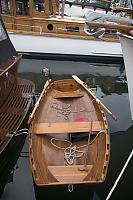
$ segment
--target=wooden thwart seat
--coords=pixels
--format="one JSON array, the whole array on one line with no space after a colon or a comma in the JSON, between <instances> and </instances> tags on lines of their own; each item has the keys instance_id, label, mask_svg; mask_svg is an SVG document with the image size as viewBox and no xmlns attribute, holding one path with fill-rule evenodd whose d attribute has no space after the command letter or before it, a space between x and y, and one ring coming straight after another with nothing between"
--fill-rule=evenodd
<instances>
[{"instance_id":1,"label":"wooden thwart seat","mask_svg":"<svg viewBox=\"0 0 133 200\"><path fill-rule=\"evenodd\" d=\"M53 133L51 134L55 133L56 134L61 133L59 134L68 133L89 132L90 130L91 122L62 122L58 123L35 123L34 128L34 133L37 134L48 134ZM92 131L99 131L103 129L104 128L103 123L102 121L96 121L92 122Z\"/></svg>"},{"instance_id":2,"label":"wooden thwart seat","mask_svg":"<svg viewBox=\"0 0 133 200\"><path fill-rule=\"evenodd\" d=\"M73 165L71 166L48 166L48 168L52 175L60 182L78 182L83 180L90 172L93 166L94 165L87 165L86 167L87 171L85 171L79 170L84 168L84 165Z\"/></svg>"},{"instance_id":3,"label":"wooden thwart seat","mask_svg":"<svg viewBox=\"0 0 133 200\"><path fill-rule=\"evenodd\" d=\"M77 92L73 91L68 91L70 92L57 92L55 96L52 98L57 98L55 99L62 98L76 98L83 97L83 94L81 94Z\"/></svg>"}]
</instances>

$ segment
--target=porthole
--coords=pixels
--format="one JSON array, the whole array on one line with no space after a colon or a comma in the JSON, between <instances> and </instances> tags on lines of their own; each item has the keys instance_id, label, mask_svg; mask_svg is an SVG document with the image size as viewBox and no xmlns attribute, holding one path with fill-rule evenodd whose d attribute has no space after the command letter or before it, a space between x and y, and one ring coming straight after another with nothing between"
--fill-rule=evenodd
<instances>
[{"instance_id":1,"label":"porthole","mask_svg":"<svg viewBox=\"0 0 133 200\"><path fill-rule=\"evenodd\" d=\"M49 31L52 31L53 29L53 25L52 24L48 24L47 27Z\"/></svg>"}]
</instances>

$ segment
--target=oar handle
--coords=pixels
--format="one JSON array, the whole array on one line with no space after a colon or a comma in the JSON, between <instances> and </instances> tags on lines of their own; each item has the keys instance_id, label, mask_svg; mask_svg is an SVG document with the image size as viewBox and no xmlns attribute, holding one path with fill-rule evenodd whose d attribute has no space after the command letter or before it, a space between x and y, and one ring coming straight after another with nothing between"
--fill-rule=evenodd
<instances>
[{"instance_id":1,"label":"oar handle","mask_svg":"<svg viewBox=\"0 0 133 200\"><path fill-rule=\"evenodd\" d=\"M29 125L34 115L36 110L39 105L41 99L46 89L50 83L51 81L51 79L50 79L48 80L47 80L45 84L42 92L39 97L37 102L36 103L34 108L31 114L27 123Z\"/></svg>"},{"instance_id":2,"label":"oar handle","mask_svg":"<svg viewBox=\"0 0 133 200\"><path fill-rule=\"evenodd\" d=\"M110 115L114 120L118 120L117 119L107 107L105 107L105 106L101 101L100 104L104 109L105 110L109 113L107 114L111 114Z\"/></svg>"},{"instance_id":3,"label":"oar handle","mask_svg":"<svg viewBox=\"0 0 133 200\"><path fill-rule=\"evenodd\" d=\"M101 105L108 113L114 120L118 120L117 119L105 105L99 100L87 86L84 82L79 79L76 75L72 75L72 76L75 80L77 82L85 88L91 96L95 99L97 103Z\"/></svg>"}]
</instances>

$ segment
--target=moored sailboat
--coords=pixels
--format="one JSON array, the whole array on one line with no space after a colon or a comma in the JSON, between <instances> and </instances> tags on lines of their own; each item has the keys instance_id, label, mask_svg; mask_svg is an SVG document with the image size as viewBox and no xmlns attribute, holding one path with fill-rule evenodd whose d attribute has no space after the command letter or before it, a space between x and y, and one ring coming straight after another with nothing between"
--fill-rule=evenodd
<instances>
[{"instance_id":1,"label":"moored sailboat","mask_svg":"<svg viewBox=\"0 0 133 200\"><path fill-rule=\"evenodd\" d=\"M87 60L88 59L92 59L96 62L104 59L104 61L111 60L109 61L115 62L122 59L122 54L120 45L119 40L115 32L108 30L107 29L101 40L101 39L97 37L94 38L90 33L89 35L84 31L84 27L86 20L86 16L73 16L67 11L69 10L62 7L63 3L62 4L55 0L49 1L42 1L28 0L24 2L22 1L17 1L13 0L14 1L10 4L9 0L1 10L4 21L10 37L17 51L20 52L27 57L45 58L49 58L49 57L58 59L59 58ZM86 8L88 12L93 11L93 8L97 10L93 13L104 13L106 16L106 11L111 10L103 6L93 6L90 3L90 8ZM25 45L25 41L28 41L28 45ZM61 11L64 10L64 13Z\"/></svg>"}]
</instances>

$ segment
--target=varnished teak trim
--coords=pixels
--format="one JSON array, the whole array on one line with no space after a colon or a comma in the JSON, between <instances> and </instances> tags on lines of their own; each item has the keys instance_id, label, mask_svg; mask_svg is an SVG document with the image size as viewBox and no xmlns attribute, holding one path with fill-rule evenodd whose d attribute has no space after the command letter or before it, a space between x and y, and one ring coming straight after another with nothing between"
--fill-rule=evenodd
<instances>
[{"instance_id":1,"label":"varnished teak trim","mask_svg":"<svg viewBox=\"0 0 133 200\"><path fill-rule=\"evenodd\" d=\"M51 133L54 134L59 133L61 134L66 133L70 133L85 132L89 132L91 124L91 122L62 122L58 123L36 123L34 126L34 132L37 134L47 134ZM92 123L92 131L99 131L103 129L103 122L101 121L96 121Z\"/></svg>"},{"instance_id":2,"label":"varnished teak trim","mask_svg":"<svg viewBox=\"0 0 133 200\"><path fill-rule=\"evenodd\" d=\"M74 165L72 166L48 166L49 171L50 171L55 178L60 182L68 182L83 181L83 180L91 170L93 166L94 165L87 165L86 168L87 170L86 171L82 170L80 170L84 168L84 165ZM73 181L72 179L73 176Z\"/></svg>"}]
</instances>

